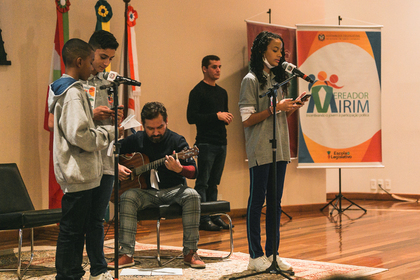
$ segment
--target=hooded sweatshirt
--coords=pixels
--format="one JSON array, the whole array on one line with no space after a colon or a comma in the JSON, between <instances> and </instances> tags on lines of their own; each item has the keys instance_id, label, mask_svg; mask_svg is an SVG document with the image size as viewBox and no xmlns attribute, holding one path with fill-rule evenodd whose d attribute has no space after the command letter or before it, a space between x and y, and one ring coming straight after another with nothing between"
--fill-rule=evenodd
<instances>
[{"instance_id":1,"label":"hooded sweatshirt","mask_svg":"<svg viewBox=\"0 0 420 280\"><path fill-rule=\"evenodd\" d=\"M54 131L53 154L54 170L57 182L59 183L64 193L88 190L99 186L103 171L101 155L100 150L107 148L112 140L114 140L114 130L112 125L105 125L96 127L93 121L93 114L89 100L81 82L74 79L70 76L65 74L61 78L49 85L49 93L48 102L49 112L54 114Z\"/></svg>"}]
</instances>

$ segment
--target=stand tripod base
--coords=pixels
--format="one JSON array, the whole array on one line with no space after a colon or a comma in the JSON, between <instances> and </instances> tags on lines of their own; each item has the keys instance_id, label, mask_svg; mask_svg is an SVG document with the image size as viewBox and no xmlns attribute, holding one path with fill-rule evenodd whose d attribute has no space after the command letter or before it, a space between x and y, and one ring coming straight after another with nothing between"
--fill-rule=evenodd
<instances>
[{"instance_id":1,"label":"stand tripod base","mask_svg":"<svg viewBox=\"0 0 420 280\"><path fill-rule=\"evenodd\" d=\"M340 193L337 195L336 195L334 199L330 201L330 202L320 209L320 211L322 211L327 207L330 205L334 207L333 208L330 212L330 216L334 212L332 211L337 210L338 213L342 213L347 210L359 210L357 209L349 209L350 207L354 205L365 212L366 214L367 210L360 206L359 205L343 196L340 191ZM342 206L342 198L350 203L350 205L343 209ZM336 206L339 205L338 207Z\"/></svg>"},{"instance_id":2,"label":"stand tripod base","mask_svg":"<svg viewBox=\"0 0 420 280\"><path fill-rule=\"evenodd\" d=\"M276 262L275 264L273 260L273 262L272 265L266 270L265 271L257 272L246 275L236 277L232 277L228 279L231 280L245 278L250 277L262 274L277 274L282 275L284 278L292 280L294 279L289 276L294 276L294 272L292 271L284 271L279 269Z\"/></svg>"},{"instance_id":3,"label":"stand tripod base","mask_svg":"<svg viewBox=\"0 0 420 280\"><path fill-rule=\"evenodd\" d=\"M359 209L364 211L365 213L368 211L357 204L350 200L346 198L342 195L341 188L341 168L339 168L339 192L334 199L327 204L319 210L322 212L327 206L331 205L334 207L333 208L330 213L331 216L334 210L337 210L339 214L340 214L347 210L354 210L349 208L354 205L358 207ZM350 205L344 209L342 209L342 199L344 199L349 202L350 202ZM338 203L338 208L337 206ZM334 202L335 200L335 204Z\"/></svg>"}]
</instances>

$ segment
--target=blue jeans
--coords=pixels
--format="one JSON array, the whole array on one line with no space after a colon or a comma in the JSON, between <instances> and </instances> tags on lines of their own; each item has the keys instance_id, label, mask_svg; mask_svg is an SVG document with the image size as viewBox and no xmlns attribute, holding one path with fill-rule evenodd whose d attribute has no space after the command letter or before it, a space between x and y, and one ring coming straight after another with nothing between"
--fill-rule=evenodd
<instances>
[{"instance_id":1,"label":"blue jeans","mask_svg":"<svg viewBox=\"0 0 420 280\"><path fill-rule=\"evenodd\" d=\"M260 223L262 207L266 198L267 198L267 205L271 206L271 201L270 200L273 196L272 179L272 163L260 166L256 166L250 169L250 195L248 200L247 217L247 232L249 252L251 258L257 258L264 255L261 244L261 232ZM278 250L280 235L279 229L280 225L281 207L281 200L283 193L284 182L287 164L284 160L276 163L277 169L277 195L276 204L277 218L276 223L273 223L274 218L274 214L271 207L267 207L266 216L266 239L265 250L267 258L273 254L273 242L276 242L276 254ZM274 226L276 231L276 241L273 240L273 234Z\"/></svg>"},{"instance_id":2,"label":"blue jeans","mask_svg":"<svg viewBox=\"0 0 420 280\"><path fill-rule=\"evenodd\" d=\"M224 167L226 155L226 145L216 145L204 143L205 144L196 144L199 149L198 164L198 175L196 180L195 189L201 197L201 202L217 201L218 190L217 187L220 183L220 182ZM201 222L205 222L210 220L210 217L206 215L201 217Z\"/></svg>"},{"instance_id":3,"label":"blue jeans","mask_svg":"<svg viewBox=\"0 0 420 280\"><path fill-rule=\"evenodd\" d=\"M62 201L62 217L60 223L60 230L57 242L56 259L57 279L80 279L85 273L82 267L84 242L86 236L86 248L91 267L90 270L91 275L96 276L107 271L107 264L105 260L103 251L104 237L103 221L105 213L111 194L114 180L114 176L110 175L104 175L99 186L90 190L64 194Z\"/></svg>"}]
</instances>

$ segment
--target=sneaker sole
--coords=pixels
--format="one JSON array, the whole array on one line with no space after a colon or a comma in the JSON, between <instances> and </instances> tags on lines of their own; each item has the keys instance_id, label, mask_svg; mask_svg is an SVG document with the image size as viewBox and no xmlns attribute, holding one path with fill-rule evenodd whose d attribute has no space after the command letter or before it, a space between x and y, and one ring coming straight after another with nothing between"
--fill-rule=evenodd
<instances>
[{"instance_id":1,"label":"sneaker sole","mask_svg":"<svg viewBox=\"0 0 420 280\"><path fill-rule=\"evenodd\" d=\"M255 268L249 268L248 266L247 270L250 270L258 272L262 272L267 270L269 268L262 270L258 270Z\"/></svg>"},{"instance_id":2,"label":"sneaker sole","mask_svg":"<svg viewBox=\"0 0 420 280\"><path fill-rule=\"evenodd\" d=\"M284 264L282 261L283 265L283 268L279 263L278 261L277 264L281 270L286 271L293 272L293 267L291 265L286 267L285 269ZM269 259L268 259L271 263L272 262L272 258L271 260Z\"/></svg>"},{"instance_id":3,"label":"sneaker sole","mask_svg":"<svg viewBox=\"0 0 420 280\"><path fill-rule=\"evenodd\" d=\"M285 267L283 263L283 266L279 265L279 263L277 263L277 264L281 270L286 271L291 271L292 272L293 271L293 267L291 266L287 266Z\"/></svg>"}]
</instances>

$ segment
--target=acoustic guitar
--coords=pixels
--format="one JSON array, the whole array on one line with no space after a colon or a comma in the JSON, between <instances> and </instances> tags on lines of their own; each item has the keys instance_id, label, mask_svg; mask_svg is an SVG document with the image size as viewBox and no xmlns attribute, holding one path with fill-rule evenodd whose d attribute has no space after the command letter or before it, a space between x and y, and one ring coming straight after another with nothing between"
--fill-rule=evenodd
<instances>
[{"instance_id":1,"label":"acoustic guitar","mask_svg":"<svg viewBox=\"0 0 420 280\"><path fill-rule=\"evenodd\" d=\"M120 181L119 197L127 190L133 188L137 188L146 189L147 187L145 176L149 176L150 170L154 169L156 170L159 166L163 165L166 159L165 157L154 161L150 162L148 157L141 153L135 153L129 154L120 155L119 159L119 163L129 168L132 172L127 180ZM195 145L193 148L185 149L181 152L169 155L176 159L180 159L185 160L198 155L199 151ZM114 192L113 190L110 201L114 203Z\"/></svg>"}]
</instances>

